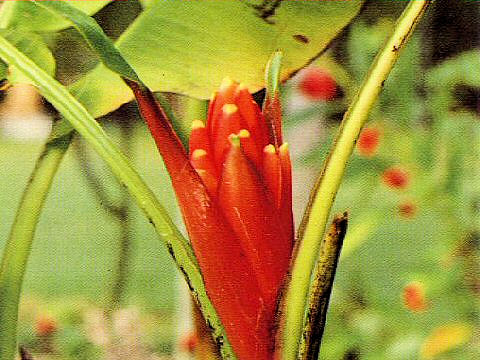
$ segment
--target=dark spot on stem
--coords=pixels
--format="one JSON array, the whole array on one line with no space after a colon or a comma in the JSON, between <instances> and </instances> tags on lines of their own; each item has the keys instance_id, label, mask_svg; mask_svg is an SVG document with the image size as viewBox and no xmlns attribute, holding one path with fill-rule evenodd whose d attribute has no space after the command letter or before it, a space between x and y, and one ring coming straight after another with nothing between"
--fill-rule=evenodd
<instances>
[{"instance_id":1,"label":"dark spot on stem","mask_svg":"<svg viewBox=\"0 0 480 360\"><path fill-rule=\"evenodd\" d=\"M168 243L165 245L167 245L167 249L169 253L175 262L176 263L177 263L175 254L173 249L172 244Z\"/></svg>"}]
</instances>

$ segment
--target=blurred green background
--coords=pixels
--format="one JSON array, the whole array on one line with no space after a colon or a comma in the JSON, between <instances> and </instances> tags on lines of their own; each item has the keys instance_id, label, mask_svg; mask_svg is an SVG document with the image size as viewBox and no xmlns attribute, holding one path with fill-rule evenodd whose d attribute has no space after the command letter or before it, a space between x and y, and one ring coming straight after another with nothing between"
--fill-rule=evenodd
<instances>
[{"instance_id":1,"label":"blurred green background","mask_svg":"<svg viewBox=\"0 0 480 360\"><path fill-rule=\"evenodd\" d=\"M386 84L366 127L376 130L379 142L367 156L359 147L353 155L335 205L335 212L349 211L350 223L335 282L322 351L321 359L480 359L480 300L480 216L480 89L479 2L443 1L434 5L411 40ZM184 338L178 338L179 312L187 312L173 263L148 222L133 205L128 209L131 222L125 288L117 305L112 297L120 249L121 226L94 195L100 186L116 204L123 202L122 190L100 159L77 140L60 167L39 224L24 285L24 297L21 311L20 342L41 359L79 359L126 358L123 349L129 349L128 358L170 358L175 351L185 350ZM367 1L360 14L338 37L326 53L311 64L336 80L336 95L331 99L311 98L301 89L309 71L301 71L283 86L285 132L294 156L294 188L295 214L298 224L310 189L331 145L341 118L373 59L403 7L405 2ZM129 158L175 219L180 220L168 177L153 143L131 103L100 119L108 133L129 149ZM4 135L0 140L0 246L7 237L18 202L43 144L43 140L23 140L3 122ZM91 67L95 60L79 37L67 28L50 44L57 59L57 76L67 82ZM120 4L113 2L95 16L111 36L117 36L141 9L139 3ZM385 180L385 170L400 168L408 180L405 186L394 187ZM407 289L414 283L423 303L418 310L409 303ZM78 154L84 158L97 182L97 188L90 186ZM170 94L175 111L181 115L186 100ZM85 55L73 61L60 60L66 53L79 52ZM123 335L140 343L137 347L116 338ZM108 15L119 10L119 26ZM124 329L115 314L130 324ZM55 325L53 331L45 331L49 322ZM129 140L121 137L126 128Z\"/></svg>"}]
</instances>

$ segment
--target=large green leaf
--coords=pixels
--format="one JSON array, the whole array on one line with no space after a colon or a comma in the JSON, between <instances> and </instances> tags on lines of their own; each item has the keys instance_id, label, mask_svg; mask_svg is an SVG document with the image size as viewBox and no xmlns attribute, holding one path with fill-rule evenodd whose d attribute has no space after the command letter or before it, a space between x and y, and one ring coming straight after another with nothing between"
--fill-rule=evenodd
<instances>
[{"instance_id":1,"label":"large green leaf","mask_svg":"<svg viewBox=\"0 0 480 360\"><path fill-rule=\"evenodd\" d=\"M53 31L57 31L72 25L62 17L57 15L53 15L48 11L37 6L29 1L4 1L0 11L0 28L7 28L20 26L38 32ZM69 1L70 4L89 14L93 14L108 4L111 0L97 0L95 1Z\"/></svg>"},{"instance_id":2,"label":"large green leaf","mask_svg":"<svg viewBox=\"0 0 480 360\"><path fill-rule=\"evenodd\" d=\"M273 51L280 50L284 53L282 79L286 79L322 52L343 27L347 25L360 9L363 0L341 1L282 1L270 17L261 18L268 9L255 8L264 2L235 0L221 1L212 0L192 1L169 0L152 2L115 44L149 88L155 91L175 92L205 99L218 87L225 75L244 83L254 92L264 87L264 67ZM133 97L126 86L111 85L119 84L118 75L98 68L85 76L81 83L85 94L91 91L100 97L92 96L89 110L97 116L113 110ZM107 96L113 90L116 96Z\"/></svg>"},{"instance_id":3,"label":"large green leaf","mask_svg":"<svg viewBox=\"0 0 480 360\"><path fill-rule=\"evenodd\" d=\"M281 1L270 17L265 18L268 6L263 10L254 7L252 1L248 2L238 0L220 1L213 0L193 1L177 1L157 1L148 8L119 40L118 45L127 60L136 70L147 85L154 90L184 93L202 98L208 98L226 75L243 82L254 91L264 87L264 67L273 51L278 50L284 52L282 79L286 78L321 52L338 33L356 15L363 1Z\"/></svg>"},{"instance_id":4,"label":"large green leaf","mask_svg":"<svg viewBox=\"0 0 480 360\"><path fill-rule=\"evenodd\" d=\"M11 28L7 30L0 29L0 34L9 40L13 44L20 49L40 67L50 75L55 74L55 59L45 43L38 34L33 33L22 28ZM19 70L12 66L7 69L9 70L0 74L2 80L7 77L10 83L28 83L31 81L22 74Z\"/></svg>"}]
</instances>

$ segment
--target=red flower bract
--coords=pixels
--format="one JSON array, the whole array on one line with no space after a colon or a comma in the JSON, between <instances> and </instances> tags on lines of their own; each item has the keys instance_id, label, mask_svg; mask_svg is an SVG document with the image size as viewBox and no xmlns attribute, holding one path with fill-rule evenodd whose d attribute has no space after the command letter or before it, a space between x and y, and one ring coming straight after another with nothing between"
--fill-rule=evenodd
<instances>
[{"instance_id":1,"label":"red flower bract","mask_svg":"<svg viewBox=\"0 0 480 360\"><path fill-rule=\"evenodd\" d=\"M194 120L190 137L188 157L162 110L151 96L132 84L143 117L147 122L170 174L190 239L201 269L208 294L223 323L232 346L240 359L272 359L275 334L275 315L278 297L287 273L293 245L293 223L291 197L291 167L287 143L282 143L279 117L280 111L278 98L267 104L268 113L264 115L245 87L226 79L210 103L207 121Z\"/></svg>"}]
</instances>

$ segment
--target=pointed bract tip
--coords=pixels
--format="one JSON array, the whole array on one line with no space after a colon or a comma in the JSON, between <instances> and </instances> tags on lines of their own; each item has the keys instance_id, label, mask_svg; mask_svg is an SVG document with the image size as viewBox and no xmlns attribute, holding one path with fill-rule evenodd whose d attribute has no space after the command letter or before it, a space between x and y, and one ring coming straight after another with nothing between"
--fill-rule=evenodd
<instances>
[{"instance_id":1,"label":"pointed bract tip","mask_svg":"<svg viewBox=\"0 0 480 360\"><path fill-rule=\"evenodd\" d=\"M279 152L283 154L288 153L289 149L289 144L286 142L282 144L279 148Z\"/></svg>"},{"instance_id":2,"label":"pointed bract tip","mask_svg":"<svg viewBox=\"0 0 480 360\"><path fill-rule=\"evenodd\" d=\"M275 146L272 144L270 144L264 147L264 152L266 153L275 154L276 152Z\"/></svg>"},{"instance_id":3,"label":"pointed bract tip","mask_svg":"<svg viewBox=\"0 0 480 360\"><path fill-rule=\"evenodd\" d=\"M250 137L250 133L249 131L245 129L241 129L238 134L239 137L242 138L248 138Z\"/></svg>"},{"instance_id":4,"label":"pointed bract tip","mask_svg":"<svg viewBox=\"0 0 480 360\"><path fill-rule=\"evenodd\" d=\"M222 110L226 115L230 115L238 111L238 107L234 104L229 104L231 103L223 105Z\"/></svg>"},{"instance_id":5,"label":"pointed bract tip","mask_svg":"<svg viewBox=\"0 0 480 360\"><path fill-rule=\"evenodd\" d=\"M194 150L191 156L192 156L192 159L197 159L206 155L208 155L207 154L206 150L202 149L197 149L195 150Z\"/></svg>"},{"instance_id":6,"label":"pointed bract tip","mask_svg":"<svg viewBox=\"0 0 480 360\"><path fill-rule=\"evenodd\" d=\"M224 77L222 81L220 86L220 90L223 90L231 86L233 83L232 79L229 77Z\"/></svg>"},{"instance_id":7,"label":"pointed bract tip","mask_svg":"<svg viewBox=\"0 0 480 360\"><path fill-rule=\"evenodd\" d=\"M218 93L219 92L216 91L212 92L212 93L210 97L210 102L214 102L213 101L216 97Z\"/></svg>"},{"instance_id":8,"label":"pointed bract tip","mask_svg":"<svg viewBox=\"0 0 480 360\"><path fill-rule=\"evenodd\" d=\"M194 120L191 125L191 128L192 130L200 128L205 128L205 125L203 121L199 120Z\"/></svg>"}]
</instances>

